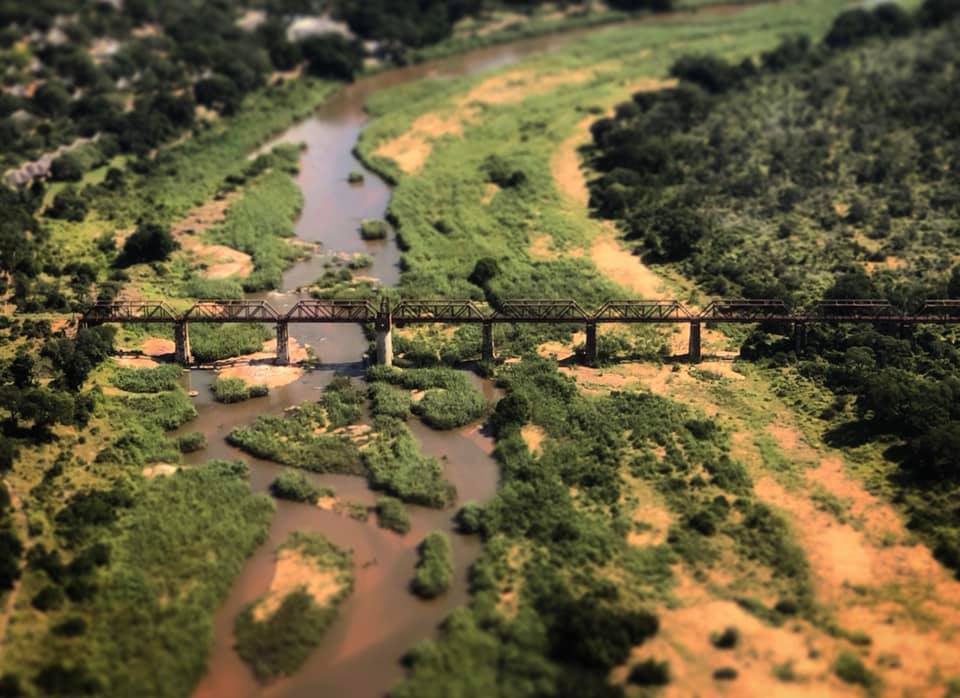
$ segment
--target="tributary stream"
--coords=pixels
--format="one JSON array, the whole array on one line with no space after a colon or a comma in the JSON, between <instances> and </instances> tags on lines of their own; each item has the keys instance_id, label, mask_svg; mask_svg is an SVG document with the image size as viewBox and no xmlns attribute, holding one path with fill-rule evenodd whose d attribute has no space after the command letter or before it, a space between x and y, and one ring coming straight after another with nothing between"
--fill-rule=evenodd
<instances>
[{"instance_id":1,"label":"tributary stream","mask_svg":"<svg viewBox=\"0 0 960 698\"><path fill-rule=\"evenodd\" d=\"M491 456L493 441L476 427L450 432L434 432L412 419L410 425L424 452L443 460L446 476L458 489L458 505L443 511L411 506L412 530L404 536L377 527L374 518L365 523L309 505L279 501L267 540L247 561L215 618L215 642L206 674L194 692L194 698L222 698L344 696L359 698L384 695L402 676L401 656L419 641L434 636L439 623L455 608L467 602L467 571L481 550L478 538L456 534L452 519L459 505L468 500L487 501L496 493L498 468ZM373 268L364 272L394 286L399 279L399 253L394 240L374 243L361 240L357 229L362 218L383 218L391 193L389 186L369 171L362 187L347 184L349 171L364 169L351 152L367 120L363 104L378 90L420 79L471 75L564 45L584 32L574 32L515 42L364 78L335 92L312 116L276 140L306 144L298 179L306 201L295 230L300 239L321 244L323 252L365 252L375 258ZM294 530L318 532L339 546L353 550L356 584L321 644L296 675L265 685L260 685L234 651L233 622L240 610L268 590L274 573L274 550ZM359 327L340 325L292 325L291 338L314 349L323 365L292 384L272 391L268 397L234 405L214 404L209 388L214 376L210 371L191 371L190 388L199 392L195 402L200 415L182 431L202 431L208 438L208 448L187 458L190 465L214 458L242 459L249 463L253 491L264 492L283 467L253 458L228 445L224 439L233 426L248 424L259 414L277 414L306 400L315 400L336 371L362 376L361 358L368 345ZM434 601L422 601L408 591L416 560L416 546L427 533L439 529L451 535L455 567L454 583L448 592ZM283 291L263 295L277 310L284 311L299 299L297 288L308 286L323 274L322 254L293 266L284 276ZM314 482L335 487L339 499L373 506L376 496L361 477L312 475ZM493 386L476 379L488 398L495 398Z\"/></svg>"}]
</instances>

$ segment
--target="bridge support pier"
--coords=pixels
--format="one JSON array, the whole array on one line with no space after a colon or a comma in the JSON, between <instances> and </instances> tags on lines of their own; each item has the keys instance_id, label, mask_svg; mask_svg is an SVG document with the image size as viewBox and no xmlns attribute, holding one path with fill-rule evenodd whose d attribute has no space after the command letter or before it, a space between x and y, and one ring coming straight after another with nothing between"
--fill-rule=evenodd
<instances>
[{"instance_id":1,"label":"bridge support pier","mask_svg":"<svg viewBox=\"0 0 960 698\"><path fill-rule=\"evenodd\" d=\"M806 323L799 322L794 323L793 332L793 336L796 354L799 355L805 347L807 342L807 327Z\"/></svg>"},{"instance_id":2,"label":"bridge support pier","mask_svg":"<svg viewBox=\"0 0 960 698\"><path fill-rule=\"evenodd\" d=\"M376 359L378 365L392 366L394 358L392 336L392 315L386 307L382 305L381 312L376 321L376 350L377 354Z\"/></svg>"},{"instance_id":3,"label":"bridge support pier","mask_svg":"<svg viewBox=\"0 0 960 698\"><path fill-rule=\"evenodd\" d=\"M290 361L289 346L289 324L286 322L278 322L276 326L276 364L282 366L289 365Z\"/></svg>"},{"instance_id":4,"label":"bridge support pier","mask_svg":"<svg viewBox=\"0 0 960 698\"><path fill-rule=\"evenodd\" d=\"M701 323L698 319L690 322L690 330L688 350L688 360L690 364L700 363L702 359L701 336Z\"/></svg>"},{"instance_id":5,"label":"bridge support pier","mask_svg":"<svg viewBox=\"0 0 960 698\"><path fill-rule=\"evenodd\" d=\"M493 362L495 359L495 347L493 329L493 323L485 321L482 325L482 342L481 357L483 362Z\"/></svg>"},{"instance_id":6,"label":"bridge support pier","mask_svg":"<svg viewBox=\"0 0 960 698\"><path fill-rule=\"evenodd\" d=\"M188 366L193 362L189 336L189 326L187 322L180 320L175 325L175 360L179 365Z\"/></svg>"},{"instance_id":7,"label":"bridge support pier","mask_svg":"<svg viewBox=\"0 0 960 698\"><path fill-rule=\"evenodd\" d=\"M598 326L594 321L586 325L585 359L588 366L596 366L598 359L597 336Z\"/></svg>"}]
</instances>

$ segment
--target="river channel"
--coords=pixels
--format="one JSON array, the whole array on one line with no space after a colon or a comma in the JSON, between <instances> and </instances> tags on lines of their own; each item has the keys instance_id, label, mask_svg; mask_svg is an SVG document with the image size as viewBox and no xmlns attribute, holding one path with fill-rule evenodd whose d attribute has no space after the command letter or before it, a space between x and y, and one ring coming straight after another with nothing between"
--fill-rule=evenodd
<instances>
[{"instance_id":1,"label":"river channel","mask_svg":"<svg viewBox=\"0 0 960 698\"><path fill-rule=\"evenodd\" d=\"M411 419L411 427L423 451L442 460L447 478L458 488L458 504L442 511L410 506L412 530L404 536L378 528L373 519L365 523L309 505L278 501L267 540L246 563L215 618L215 640L206 675L194 691L194 698L305 697L323 695L362 698L384 695L402 676L401 656L420 640L433 637L440 622L455 608L468 601L467 578L469 567L481 552L478 538L456 534L452 518L460 504L468 500L487 501L495 495L498 478L492 440L477 426L454 432L435 432ZM373 268L364 272L391 286L399 281L399 253L394 238L380 243L363 241L357 231L362 218L383 218L392 189L370 171L362 187L347 184L348 172L365 169L351 152L368 118L363 107L373 92L415 80L472 75L510 63L531 54L555 49L582 35L582 31L521 41L366 77L337 91L310 117L275 140L305 144L298 180L306 201L295 229L299 238L319 244L324 252L367 253L374 258ZM240 610L268 590L274 571L273 550L294 530L317 532L354 553L355 587L321 644L296 675L262 686L233 650L233 622ZM208 387L215 376L209 371L192 371L188 377L199 414L183 431L202 431L210 446L185 460L194 465L212 458L243 459L250 465L251 487L263 493L283 467L271 462L255 459L226 444L225 437L234 426L247 424L260 414L280 414L288 407L317 398L336 371L362 377L362 356L368 345L359 327L340 325L291 325L291 338L312 348L322 363L293 384L271 391L269 397L233 405L214 404ZM408 591L416 559L416 546L429 531L440 529L450 534L455 564L455 580L448 593L433 601L422 601ZM322 254L291 267L284 276L282 290L262 296L281 312L300 299L296 289L309 285L323 274ZM362 478L333 475L309 475L316 483L335 487L339 499L373 505L376 497ZM491 399L497 397L491 383L476 379L478 387Z\"/></svg>"}]
</instances>

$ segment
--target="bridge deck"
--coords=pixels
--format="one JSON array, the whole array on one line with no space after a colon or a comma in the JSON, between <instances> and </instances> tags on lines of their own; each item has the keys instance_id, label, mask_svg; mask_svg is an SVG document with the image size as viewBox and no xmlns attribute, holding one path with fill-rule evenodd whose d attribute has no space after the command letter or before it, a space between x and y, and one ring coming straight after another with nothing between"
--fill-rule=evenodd
<instances>
[{"instance_id":1,"label":"bridge deck","mask_svg":"<svg viewBox=\"0 0 960 698\"><path fill-rule=\"evenodd\" d=\"M695 313L678 301L611 300L594 310L587 310L574 300L533 299L507 301L494 310L471 300L403 300L390 307L384 304L378 309L370 300L303 300L282 314L265 301L201 301L183 313L178 313L163 301L118 301L95 304L82 315L81 322L88 325L111 323L153 324L160 323L349 323L356 324L375 323L381 326L413 324L515 324L519 323L570 324L628 323L632 324L751 323L835 323L960 324L960 300L931 300L915 314L899 311L884 300L823 301L808 309L792 312L782 300L717 300Z\"/></svg>"}]
</instances>

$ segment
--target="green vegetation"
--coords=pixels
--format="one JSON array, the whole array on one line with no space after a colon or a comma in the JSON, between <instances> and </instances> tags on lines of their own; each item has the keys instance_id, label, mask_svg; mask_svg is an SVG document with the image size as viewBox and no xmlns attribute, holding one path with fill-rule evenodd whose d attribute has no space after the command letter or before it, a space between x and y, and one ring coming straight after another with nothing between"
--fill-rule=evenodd
<instances>
[{"instance_id":1,"label":"green vegetation","mask_svg":"<svg viewBox=\"0 0 960 698\"><path fill-rule=\"evenodd\" d=\"M134 393L156 393L170 391L176 389L183 374L183 370L179 366L171 365L164 365L153 368L138 369L134 368L118 368L111 379L112 384L122 390Z\"/></svg>"},{"instance_id":2,"label":"green vegetation","mask_svg":"<svg viewBox=\"0 0 960 698\"><path fill-rule=\"evenodd\" d=\"M632 667L629 675L628 681L633 684L644 686L659 686L668 684L670 680L669 662L665 661L660 661L650 658L637 664Z\"/></svg>"},{"instance_id":3,"label":"green vegetation","mask_svg":"<svg viewBox=\"0 0 960 698\"><path fill-rule=\"evenodd\" d=\"M383 491L403 501L428 507L443 508L455 501L456 491L453 485L444 479L442 467L436 459L422 455L416 441L406 425L402 421L389 417L379 417L374 420L375 438L361 454L371 488Z\"/></svg>"},{"instance_id":4,"label":"green vegetation","mask_svg":"<svg viewBox=\"0 0 960 698\"><path fill-rule=\"evenodd\" d=\"M218 377L211 385L211 389L217 402L228 404L239 402L268 395L270 389L265 385L250 385L240 378L228 378Z\"/></svg>"},{"instance_id":5,"label":"green vegetation","mask_svg":"<svg viewBox=\"0 0 960 698\"><path fill-rule=\"evenodd\" d=\"M415 576L411 583L411 590L419 596L427 599L434 598L447 591L452 581L453 571L452 553L448 537L443 533L436 530L427 535L418 548L419 557L416 568Z\"/></svg>"},{"instance_id":6,"label":"green vegetation","mask_svg":"<svg viewBox=\"0 0 960 698\"><path fill-rule=\"evenodd\" d=\"M179 246L168 228L154 223L139 224L135 231L125 240L123 248L116 262L118 267L128 267L135 264L154 262L159 262L167 259Z\"/></svg>"},{"instance_id":7,"label":"green vegetation","mask_svg":"<svg viewBox=\"0 0 960 698\"><path fill-rule=\"evenodd\" d=\"M371 411L374 416L386 416L404 420L409 414L412 403L410 391L387 383L375 382L370 385L369 392L369 398L371 402Z\"/></svg>"},{"instance_id":8,"label":"green vegetation","mask_svg":"<svg viewBox=\"0 0 960 698\"><path fill-rule=\"evenodd\" d=\"M389 231L389 227L385 220L374 219L366 219L361 222L360 229L361 237L365 240L381 240L386 239Z\"/></svg>"},{"instance_id":9,"label":"green vegetation","mask_svg":"<svg viewBox=\"0 0 960 698\"><path fill-rule=\"evenodd\" d=\"M313 484L304 473L294 470L285 470L270 484L270 491L273 496L282 499L313 504L322 496L332 496L332 492L327 488L320 488Z\"/></svg>"},{"instance_id":10,"label":"green vegetation","mask_svg":"<svg viewBox=\"0 0 960 698\"><path fill-rule=\"evenodd\" d=\"M359 475L364 473L357 444L339 429L359 422L364 394L348 376L336 375L326 389L320 402L306 402L289 411L285 417L263 415L257 418L251 426L234 428L227 437L228 442L258 457L316 472L333 472Z\"/></svg>"},{"instance_id":11,"label":"green vegetation","mask_svg":"<svg viewBox=\"0 0 960 698\"><path fill-rule=\"evenodd\" d=\"M322 638L324 633L336 616L338 606L352 590L353 581L351 553L340 550L320 535L294 532L277 551L280 557L287 551L293 551L316 574L334 573L337 590L332 596L319 600L314 598L306 587L297 588L280 599L272 599L270 594L244 609L237 618L235 624L236 649L241 658L249 664L255 675L261 681L295 673ZM258 611L267 615L258 618Z\"/></svg>"},{"instance_id":12,"label":"green vegetation","mask_svg":"<svg viewBox=\"0 0 960 698\"><path fill-rule=\"evenodd\" d=\"M177 444L180 451L185 454L192 453L205 449L207 446L207 441L206 436L201 432L197 431L181 435L177 440Z\"/></svg>"},{"instance_id":13,"label":"green vegetation","mask_svg":"<svg viewBox=\"0 0 960 698\"><path fill-rule=\"evenodd\" d=\"M407 410L401 410L403 399L399 393L378 387L378 382L382 381L409 390L420 390L425 391L420 400L412 405L412 409L427 425L437 429L451 429L463 426L482 418L489 408L482 395L471 383L465 373L446 368L414 369L399 369L377 366L368 370L367 379L372 382L371 397L375 414L383 414L403 418Z\"/></svg>"},{"instance_id":14,"label":"green vegetation","mask_svg":"<svg viewBox=\"0 0 960 698\"><path fill-rule=\"evenodd\" d=\"M287 145L277 147L268 155L259 156L251 165L245 178L251 180L241 191L238 199L228 207L224 222L208 233L214 241L249 254L254 260L254 272L242 282L244 290L252 292L279 287L283 270L304 254L302 250L290 244L287 239L294 235L294 222L302 206L303 195L292 176L296 171L300 154L298 147Z\"/></svg>"},{"instance_id":15,"label":"green vegetation","mask_svg":"<svg viewBox=\"0 0 960 698\"><path fill-rule=\"evenodd\" d=\"M204 364L254 353L262 351L264 342L272 337L272 331L262 324L215 324L195 323L190 326L190 339L193 356L196 362Z\"/></svg>"},{"instance_id":16,"label":"green vegetation","mask_svg":"<svg viewBox=\"0 0 960 698\"><path fill-rule=\"evenodd\" d=\"M834 673L844 681L851 684L858 684L868 688L875 686L877 683L877 678L866 668L858 655L853 652L845 651L839 654L836 659L833 666Z\"/></svg>"},{"instance_id":17,"label":"green vegetation","mask_svg":"<svg viewBox=\"0 0 960 698\"><path fill-rule=\"evenodd\" d=\"M322 404L306 402L289 411L286 416L260 415L251 426L234 428L227 437L228 442L259 458L263 458L315 472L333 472L351 474L363 474L359 450L347 435L331 433L333 429L326 409Z\"/></svg>"},{"instance_id":18,"label":"green vegetation","mask_svg":"<svg viewBox=\"0 0 960 698\"><path fill-rule=\"evenodd\" d=\"M410 529L410 519L408 511L401 501L392 497L385 496L377 499L376 512L377 512L378 526L403 534L407 533Z\"/></svg>"}]
</instances>

